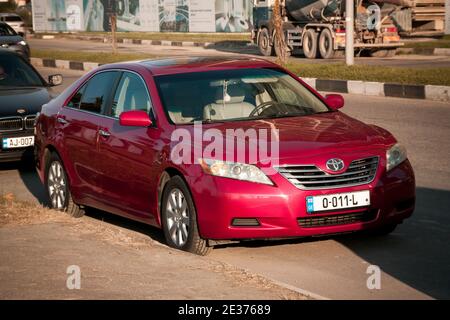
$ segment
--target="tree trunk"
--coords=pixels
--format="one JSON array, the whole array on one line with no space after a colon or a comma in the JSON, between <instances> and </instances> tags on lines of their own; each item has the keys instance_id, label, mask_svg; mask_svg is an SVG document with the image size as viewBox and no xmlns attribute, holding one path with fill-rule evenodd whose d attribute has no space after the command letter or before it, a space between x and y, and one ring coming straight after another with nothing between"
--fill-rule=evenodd
<instances>
[{"instance_id":1,"label":"tree trunk","mask_svg":"<svg viewBox=\"0 0 450 320\"><path fill-rule=\"evenodd\" d=\"M115 14L114 14L110 16L111 26L111 30L112 42L112 46L113 54L117 54L117 37L116 33L117 25L117 18Z\"/></svg>"},{"instance_id":2,"label":"tree trunk","mask_svg":"<svg viewBox=\"0 0 450 320\"><path fill-rule=\"evenodd\" d=\"M287 53L287 48L283 26L283 20L281 15L281 11L280 0L275 0L273 11L272 21L275 31L274 47L276 47L277 58L279 64L283 66L287 63L288 54Z\"/></svg>"}]
</instances>

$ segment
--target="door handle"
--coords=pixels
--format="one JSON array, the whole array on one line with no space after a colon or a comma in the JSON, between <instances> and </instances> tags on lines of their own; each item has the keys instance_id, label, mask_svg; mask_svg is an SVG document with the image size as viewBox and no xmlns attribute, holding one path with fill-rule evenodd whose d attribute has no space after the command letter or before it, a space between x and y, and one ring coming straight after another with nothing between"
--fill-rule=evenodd
<instances>
[{"instance_id":1,"label":"door handle","mask_svg":"<svg viewBox=\"0 0 450 320\"><path fill-rule=\"evenodd\" d=\"M99 131L99 135L106 138L111 136L112 135L108 132L104 130L100 129Z\"/></svg>"},{"instance_id":2,"label":"door handle","mask_svg":"<svg viewBox=\"0 0 450 320\"><path fill-rule=\"evenodd\" d=\"M64 124L62 125L68 124L68 121L65 119L61 117L58 117L57 120L60 124Z\"/></svg>"}]
</instances>

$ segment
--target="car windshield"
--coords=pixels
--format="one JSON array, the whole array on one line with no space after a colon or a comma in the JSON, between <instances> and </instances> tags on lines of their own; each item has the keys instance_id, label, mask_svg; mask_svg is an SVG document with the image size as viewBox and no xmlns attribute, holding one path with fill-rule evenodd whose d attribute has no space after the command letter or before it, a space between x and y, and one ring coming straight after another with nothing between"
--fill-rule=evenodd
<instances>
[{"instance_id":1,"label":"car windshield","mask_svg":"<svg viewBox=\"0 0 450 320\"><path fill-rule=\"evenodd\" d=\"M163 104L167 114L174 124L189 124L195 121L214 122L266 119L311 115L331 111L324 103L300 83L288 74L278 69L238 69L236 70L229 70L202 72L184 74L166 75L156 77L156 81Z\"/></svg>"},{"instance_id":2,"label":"car windshield","mask_svg":"<svg viewBox=\"0 0 450 320\"><path fill-rule=\"evenodd\" d=\"M32 67L22 59L14 54L8 53L0 53L0 89L6 89L12 87L29 87L44 86L45 84L42 79Z\"/></svg>"},{"instance_id":3,"label":"car windshield","mask_svg":"<svg viewBox=\"0 0 450 320\"><path fill-rule=\"evenodd\" d=\"M0 36L13 36L17 35L15 31L12 28L5 24L1 24L0 22Z\"/></svg>"}]
</instances>

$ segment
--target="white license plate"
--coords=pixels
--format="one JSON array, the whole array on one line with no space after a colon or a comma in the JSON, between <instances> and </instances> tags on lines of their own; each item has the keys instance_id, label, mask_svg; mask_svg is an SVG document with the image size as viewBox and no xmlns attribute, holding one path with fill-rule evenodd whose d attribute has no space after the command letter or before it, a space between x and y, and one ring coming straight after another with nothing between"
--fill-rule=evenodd
<instances>
[{"instance_id":1,"label":"white license plate","mask_svg":"<svg viewBox=\"0 0 450 320\"><path fill-rule=\"evenodd\" d=\"M306 198L307 212L310 213L325 211L344 209L361 207L370 206L370 191L366 190L367 191L362 191L346 193L335 194L316 196L310 196Z\"/></svg>"},{"instance_id":2,"label":"white license plate","mask_svg":"<svg viewBox=\"0 0 450 320\"><path fill-rule=\"evenodd\" d=\"M34 136L28 136L24 137L6 138L3 138L2 143L2 148L5 149L20 148L29 147L34 145Z\"/></svg>"}]
</instances>

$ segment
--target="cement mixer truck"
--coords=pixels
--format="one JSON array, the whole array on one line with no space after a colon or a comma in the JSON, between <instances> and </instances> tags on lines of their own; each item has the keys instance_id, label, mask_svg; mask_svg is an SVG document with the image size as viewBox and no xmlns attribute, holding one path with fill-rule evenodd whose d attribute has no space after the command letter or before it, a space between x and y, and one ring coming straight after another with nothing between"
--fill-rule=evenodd
<instances>
[{"instance_id":1,"label":"cement mixer truck","mask_svg":"<svg viewBox=\"0 0 450 320\"><path fill-rule=\"evenodd\" d=\"M303 53L305 57L312 59L317 58L329 59L343 56L345 51L345 0L279 0L283 31L285 36L286 50L288 54ZM398 9L398 3L405 0L355 0L354 46L357 53L378 57L387 57L395 55L395 50L402 45L397 29L393 23L392 16ZM272 16L275 0L254 0L252 39L264 56L276 55L280 47L275 44L276 39Z\"/></svg>"}]
</instances>

